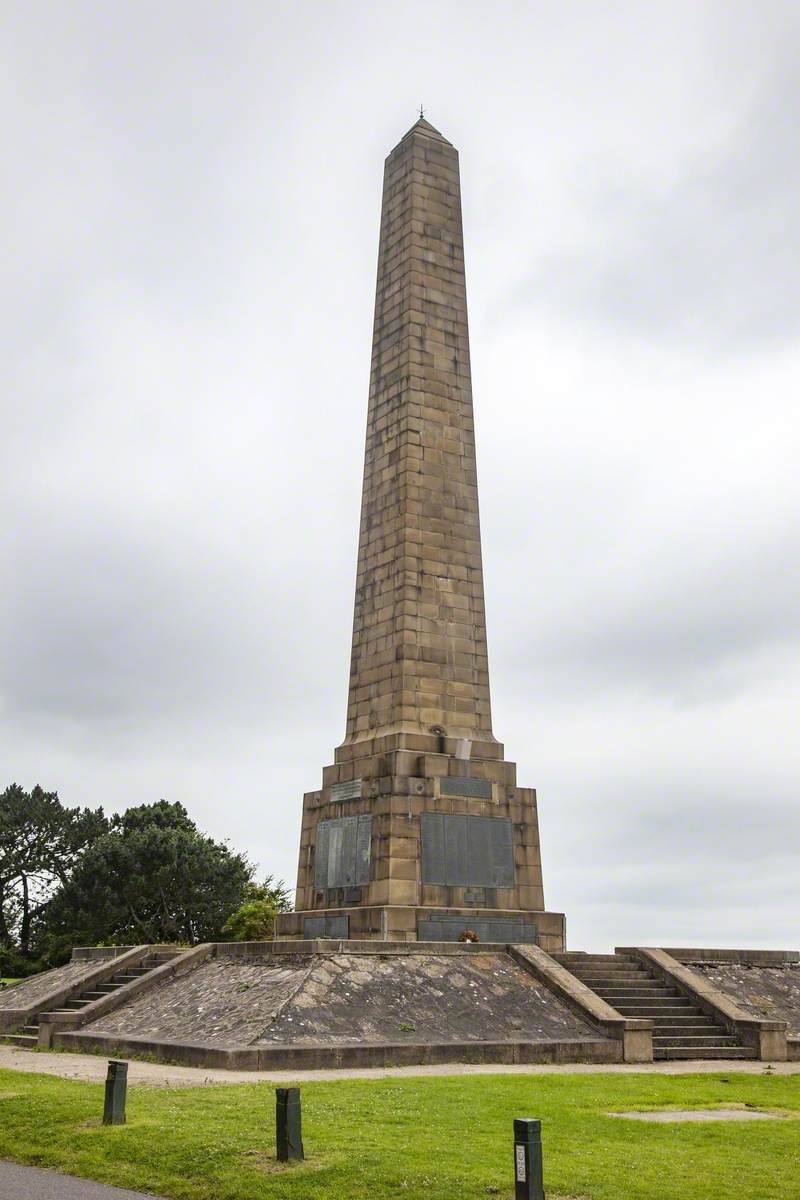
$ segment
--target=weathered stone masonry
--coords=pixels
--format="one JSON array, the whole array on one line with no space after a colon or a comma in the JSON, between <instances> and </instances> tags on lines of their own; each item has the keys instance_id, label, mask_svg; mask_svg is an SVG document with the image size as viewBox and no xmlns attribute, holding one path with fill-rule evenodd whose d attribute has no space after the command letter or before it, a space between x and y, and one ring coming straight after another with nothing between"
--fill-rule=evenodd
<instances>
[{"instance_id":1,"label":"weathered stone masonry","mask_svg":"<svg viewBox=\"0 0 800 1200\"><path fill-rule=\"evenodd\" d=\"M470 927L486 942L535 942L554 952L563 948L563 915L545 912L535 791L517 787L515 770L492 731L472 399L458 156L455 148L422 118L390 153L385 166L346 732L332 765L323 770L322 789L305 795L295 913L280 917L277 936L451 941Z\"/></svg>"}]
</instances>

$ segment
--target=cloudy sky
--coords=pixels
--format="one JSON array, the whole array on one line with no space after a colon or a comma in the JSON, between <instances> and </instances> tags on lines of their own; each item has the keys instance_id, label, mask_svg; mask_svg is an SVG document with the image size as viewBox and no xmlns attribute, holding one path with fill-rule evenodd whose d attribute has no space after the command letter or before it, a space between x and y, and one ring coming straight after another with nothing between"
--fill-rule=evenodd
<instances>
[{"instance_id":1,"label":"cloudy sky","mask_svg":"<svg viewBox=\"0 0 800 1200\"><path fill-rule=\"evenodd\" d=\"M539 795L547 907L566 911L572 948L604 949L617 944L798 946L800 898L798 700L800 685L800 389L800 7L792 0L401 2L23 2L4 4L0 27L3 435L0 446L0 779L57 789L65 802L118 808L163 797L184 802L201 826L293 883L301 804L343 735L383 158L413 122L419 101L461 155L495 733Z\"/></svg>"}]
</instances>

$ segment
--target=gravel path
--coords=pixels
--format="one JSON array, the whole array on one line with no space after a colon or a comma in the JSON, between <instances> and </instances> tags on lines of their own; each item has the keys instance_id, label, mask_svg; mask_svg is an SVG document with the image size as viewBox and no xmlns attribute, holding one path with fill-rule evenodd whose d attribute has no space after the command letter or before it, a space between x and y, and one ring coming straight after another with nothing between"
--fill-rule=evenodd
<instances>
[{"instance_id":1,"label":"gravel path","mask_svg":"<svg viewBox=\"0 0 800 1200\"><path fill-rule=\"evenodd\" d=\"M703 1073L763 1073L767 1064L755 1061L681 1061L650 1064L586 1064L509 1066L498 1064L425 1066L350 1070L330 1070L283 1072L228 1071L219 1069L185 1067L130 1060L129 1083L136 1084L187 1086L227 1083L231 1084L273 1081L278 1083L357 1078L448 1076L467 1074L540 1074L637 1073L676 1074ZM106 1075L107 1060L99 1056L67 1053L36 1052L0 1045L0 1068L47 1074L88 1081L103 1081ZM775 1074L800 1074L800 1062L772 1064Z\"/></svg>"}]
</instances>

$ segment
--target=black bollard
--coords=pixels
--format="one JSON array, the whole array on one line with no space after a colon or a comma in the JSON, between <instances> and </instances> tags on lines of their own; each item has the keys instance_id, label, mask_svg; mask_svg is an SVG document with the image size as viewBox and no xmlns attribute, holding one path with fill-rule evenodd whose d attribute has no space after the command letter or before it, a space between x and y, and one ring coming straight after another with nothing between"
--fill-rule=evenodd
<instances>
[{"instance_id":1,"label":"black bollard","mask_svg":"<svg viewBox=\"0 0 800 1200\"><path fill-rule=\"evenodd\" d=\"M126 1123L126 1114L125 1110L126 1102L127 1074L128 1066L127 1062L115 1060L109 1060L105 1089L105 1100L103 1118L103 1125L118 1125Z\"/></svg>"},{"instance_id":2,"label":"black bollard","mask_svg":"<svg viewBox=\"0 0 800 1200\"><path fill-rule=\"evenodd\" d=\"M541 1120L523 1118L514 1120L515 1180L515 1200L544 1200L541 1134Z\"/></svg>"},{"instance_id":3,"label":"black bollard","mask_svg":"<svg viewBox=\"0 0 800 1200\"><path fill-rule=\"evenodd\" d=\"M300 1161L304 1159L304 1155L301 1132L301 1105L299 1088L276 1088L276 1119L277 1157L279 1161Z\"/></svg>"}]
</instances>

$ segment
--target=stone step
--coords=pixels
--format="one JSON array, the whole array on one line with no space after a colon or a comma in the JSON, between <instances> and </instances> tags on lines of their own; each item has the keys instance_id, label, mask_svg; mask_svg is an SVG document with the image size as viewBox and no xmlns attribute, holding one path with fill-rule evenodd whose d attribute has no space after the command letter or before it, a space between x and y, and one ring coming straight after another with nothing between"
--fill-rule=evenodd
<instances>
[{"instance_id":1,"label":"stone step","mask_svg":"<svg viewBox=\"0 0 800 1200\"><path fill-rule=\"evenodd\" d=\"M609 1004L616 1000L630 1000L632 1004L637 1001L643 1004L663 1000L680 1000L679 992L671 991L667 988L603 988L602 991L597 991L597 995L602 996Z\"/></svg>"},{"instance_id":2,"label":"stone step","mask_svg":"<svg viewBox=\"0 0 800 1200\"><path fill-rule=\"evenodd\" d=\"M637 959L624 958L615 956L607 957L600 956L596 957L579 957L574 959L564 958L560 956L555 956L558 961L574 970L645 970L644 964Z\"/></svg>"},{"instance_id":3,"label":"stone step","mask_svg":"<svg viewBox=\"0 0 800 1200\"><path fill-rule=\"evenodd\" d=\"M574 976L596 991L606 987L643 986L648 987L668 986L661 981L653 979L644 974L625 973L594 975L585 973Z\"/></svg>"},{"instance_id":4,"label":"stone step","mask_svg":"<svg viewBox=\"0 0 800 1200\"><path fill-rule=\"evenodd\" d=\"M563 966L569 966L571 971L578 973L602 971L612 975L619 971L644 971L644 967L638 962L632 962L627 959L619 959L614 962L564 962Z\"/></svg>"},{"instance_id":5,"label":"stone step","mask_svg":"<svg viewBox=\"0 0 800 1200\"><path fill-rule=\"evenodd\" d=\"M38 1041L39 1028L38 1024L30 1024L23 1027L21 1031L24 1034L36 1037Z\"/></svg>"},{"instance_id":6,"label":"stone step","mask_svg":"<svg viewBox=\"0 0 800 1200\"><path fill-rule=\"evenodd\" d=\"M104 997L109 993L104 991L96 990L83 992L80 998L86 1002L89 1003Z\"/></svg>"},{"instance_id":7,"label":"stone step","mask_svg":"<svg viewBox=\"0 0 800 1200\"><path fill-rule=\"evenodd\" d=\"M82 996L73 999L69 999L64 1002L64 1008L75 1010L85 1007L89 1001Z\"/></svg>"},{"instance_id":8,"label":"stone step","mask_svg":"<svg viewBox=\"0 0 800 1200\"><path fill-rule=\"evenodd\" d=\"M688 996L663 996L649 992L640 992L635 996L618 996L610 997L609 992L602 992L603 997L610 1003L615 1003L625 1004L626 1008L634 1004L649 1004L653 1008L683 1008L698 1009L697 1004L693 1004Z\"/></svg>"},{"instance_id":9,"label":"stone step","mask_svg":"<svg viewBox=\"0 0 800 1200\"><path fill-rule=\"evenodd\" d=\"M554 956L562 963L578 969L615 969L619 968L630 969L643 969L643 964L637 959L618 956L577 956L572 959L568 956Z\"/></svg>"},{"instance_id":10,"label":"stone step","mask_svg":"<svg viewBox=\"0 0 800 1200\"><path fill-rule=\"evenodd\" d=\"M698 1010L694 1009L687 1003L686 1005L671 1007L667 1005L657 1005L621 1004L612 1006L622 1015L632 1017L660 1018L666 1020L685 1015L692 1016L697 1016L701 1015Z\"/></svg>"},{"instance_id":11,"label":"stone step","mask_svg":"<svg viewBox=\"0 0 800 1200\"><path fill-rule=\"evenodd\" d=\"M649 979L645 976L622 976L618 979L592 979L582 978L581 981L594 991L627 991L631 988L635 991L676 991L669 988L669 984L662 983L657 979Z\"/></svg>"},{"instance_id":12,"label":"stone step","mask_svg":"<svg viewBox=\"0 0 800 1200\"><path fill-rule=\"evenodd\" d=\"M719 1026L709 1019L703 1020L697 1017L688 1017L686 1018L671 1018L665 1022L654 1020L653 1027L654 1035L676 1036L685 1034L689 1036L702 1035L708 1032L714 1032L719 1030Z\"/></svg>"},{"instance_id":13,"label":"stone step","mask_svg":"<svg viewBox=\"0 0 800 1200\"><path fill-rule=\"evenodd\" d=\"M561 963L623 1016L648 1018L653 1021L653 1053L656 1060L739 1059L755 1057L755 1051L741 1046L737 1038L721 1028L688 997L637 960L616 956L582 956L569 954L557 957Z\"/></svg>"},{"instance_id":14,"label":"stone step","mask_svg":"<svg viewBox=\"0 0 800 1200\"><path fill-rule=\"evenodd\" d=\"M16 1034L7 1034L0 1036L0 1042L17 1048L32 1049L36 1047L38 1043L38 1038L30 1034L20 1033Z\"/></svg>"},{"instance_id":15,"label":"stone step","mask_svg":"<svg viewBox=\"0 0 800 1200\"><path fill-rule=\"evenodd\" d=\"M756 1057L755 1050L739 1046L717 1045L719 1046L707 1046L701 1049L693 1047L664 1047L654 1051L654 1059L661 1061L668 1060L679 1060L738 1059L748 1059Z\"/></svg>"},{"instance_id":16,"label":"stone step","mask_svg":"<svg viewBox=\"0 0 800 1200\"><path fill-rule=\"evenodd\" d=\"M667 1047L693 1047L702 1048L708 1046L740 1046L738 1039L731 1035L726 1035L716 1029L698 1036L682 1034L675 1036L665 1036L654 1030L653 1043L654 1050Z\"/></svg>"},{"instance_id":17,"label":"stone step","mask_svg":"<svg viewBox=\"0 0 800 1200\"><path fill-rule=\"evenodd\" d=\"M609 970L622 969L635 969L631 963L612 957L594 956L590 957L580 956L573 958L566 956L554 956L559 963L571 971L577 973L587 970L605 969Z\"/></svg>"},{"instance_id":18,"label":"stone step","mask_svg":"<svg viewBox=\"0 0 800 1200\"><path fill-rule=\"evenodd\" d=\"M601 986L597 986L594 991L666 991L671 996L683 996L682 992L660 979L648 979L644 975L641 979L610 979Z\"/></svg>"}]
</instances>

